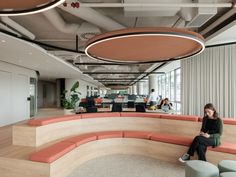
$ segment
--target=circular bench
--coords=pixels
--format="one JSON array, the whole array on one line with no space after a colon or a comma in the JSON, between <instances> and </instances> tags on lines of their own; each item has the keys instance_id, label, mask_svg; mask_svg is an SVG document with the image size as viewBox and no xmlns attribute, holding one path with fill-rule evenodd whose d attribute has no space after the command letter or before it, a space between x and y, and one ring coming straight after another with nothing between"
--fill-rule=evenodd
<instances>
[{"instance_id":1,"label":"circular bench","mask_svg":"<svg viewBox=\"0 0 236 177\"><path fill-rule=\"evenodd\" d=\"M236 172L236 161L232 160L222 160L218 165L218 166L220 173L227 172ZM234 176L236 177L236 175Z\"/></svg>"},{"instance_id":2,"label":"circular bench","mask_svg":"<svg viewBox=\"0 0 236 177\"><path fill-rule=\"evenodd\" d=\"M208 162L197 160L193 160L186 162L185 171L185 177L219 177L219 171L217 167L212 164Z\"/></svg>"},{"instance_id":3,"label":"circular bench","mask_svg":"<svg viewBox=\"0 0 236 177\"><path fill-rule=\"evenodd\" d=\"M236 177L236 172L223 172L225 173L221 173L220 176L221 177Z\"/></svg>"}]
</instances>

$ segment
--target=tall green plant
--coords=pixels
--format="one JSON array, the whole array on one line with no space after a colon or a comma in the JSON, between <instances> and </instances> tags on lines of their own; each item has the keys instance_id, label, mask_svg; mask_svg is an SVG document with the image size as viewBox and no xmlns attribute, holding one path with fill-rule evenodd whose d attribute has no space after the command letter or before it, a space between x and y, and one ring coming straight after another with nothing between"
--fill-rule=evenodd
<instances>
[{"instance_id":1,"label":"tall green plant","mask_svg":"<svg viewBox=\"0 0 236 177\"><path fill-rule=\"evenodd\" d=\"M62 104L65 109L75 109L76 105L76 104L80 99L79 95L82 95L80 94L82 93L78 92L79 86L79 82L77 82L79 81L75 82L71 89L70 88L69 93L66 89L63 93L64 95L62 97Z\"/></svg>"}]
</instances>

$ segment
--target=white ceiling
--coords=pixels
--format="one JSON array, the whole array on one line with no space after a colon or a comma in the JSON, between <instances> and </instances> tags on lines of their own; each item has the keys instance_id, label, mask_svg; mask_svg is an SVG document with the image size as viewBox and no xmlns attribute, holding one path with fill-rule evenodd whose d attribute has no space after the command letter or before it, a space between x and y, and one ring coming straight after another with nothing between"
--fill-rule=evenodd
<instances>
[{"instance_id":1,"label":"white ceiling","mask_svg":"<svg viewBox=\"0 0 236 177\"><path fill-rule=\"evenodd\" d=\"M79 78L86 81L97 85L100 84L89 76L83 74L79 69L59 58L49 53L45 50L38 46L12 37L2 33L0 33L0 54L1 52L0 60L6 62L20 66L37 71L39 71L41 79L45 79L68 78Z\"/></svg>"},{"instance_id":2,"label":"white ceiling","mask_svg":"<svg viewBox=\"0 0 236 177\"><path fill-rule=\"evenodd\" d=\"M225 43L236 42L236 20L230 24L226 26L220 30L206 42L206 45L212 45L221 44Z\"/></svg>"}]
</instances>

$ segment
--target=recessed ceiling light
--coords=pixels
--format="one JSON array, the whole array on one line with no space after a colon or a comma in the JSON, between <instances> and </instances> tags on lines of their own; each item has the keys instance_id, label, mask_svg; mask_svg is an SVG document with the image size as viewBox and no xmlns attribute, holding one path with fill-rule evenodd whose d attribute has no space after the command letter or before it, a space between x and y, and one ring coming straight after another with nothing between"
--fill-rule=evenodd
<instances>
[{"instance_id":1,"label":"recessed ceiling light","mask_svg":"<svg viewBox=\"0 0 236 177\"><path fill-rule=\"evenodd\" d=\"M32 52L29 52L29 55L32 55Z\"/></svg>"},{"instance_id":2,"label":"recessed ceiling light","mask_svg":"<svg viewBox=\"0 0 236 177\"><path fill-rule=\"evenodd\" d=\"M2 44L3 43L7 42L5 40L1 40Z\"/></svg>"}]
</instances>

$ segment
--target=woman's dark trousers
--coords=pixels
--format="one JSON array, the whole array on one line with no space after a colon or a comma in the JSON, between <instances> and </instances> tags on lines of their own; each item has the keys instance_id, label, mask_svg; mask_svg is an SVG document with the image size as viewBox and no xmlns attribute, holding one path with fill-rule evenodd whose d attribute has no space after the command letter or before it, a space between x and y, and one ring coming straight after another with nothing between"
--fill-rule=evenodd
<instances>
[{"instance_id":1,"label":"woman's dark trousers","mask_svg":"<svg viewBox=\"0 0 236 177\"><path fill-rule=\"evenodd\" d=\"M215 141L214 138L207 138L203 136L196 136L193 141L187 153L191 156L194 156L194 152L197 151L198 155L198 159L204 161L206 161L206 154L207 146L213 146L215 145Z\"/></svg>"}]
</instances>

